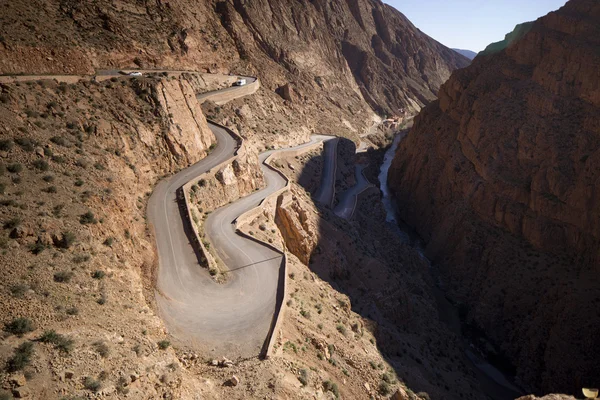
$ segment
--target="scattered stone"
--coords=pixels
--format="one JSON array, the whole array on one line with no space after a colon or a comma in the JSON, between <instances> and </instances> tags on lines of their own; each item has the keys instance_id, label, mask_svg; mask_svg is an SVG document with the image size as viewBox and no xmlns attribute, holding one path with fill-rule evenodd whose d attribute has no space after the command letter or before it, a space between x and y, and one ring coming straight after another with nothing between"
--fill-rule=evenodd
<instances>
[{"instance_id":1,"label":"scattered stone","mask_svg":"<svg viewBox=\"0 0 600 400\"><path fill-rule=\"evenodd\" d=\"M238 377L234 375L229 379L229 381L228 382L230 386L236 386L238 385L240 381Z\"/></svg>"},{"instance_id":2,"label":"scattered stone","mask_svg":"<svg viewBox=\"0 0 600 400\"><path fill-rule=\"evenodd\" d=\"M74 376L74 372L70 370L66 370L64 373L65 378L68 379L72 379Z\"/></svg>"},{"instance_id":3,"label":"scattered stone","mask_svg":"<svg viewBox=\"0 0 600 400\"><path fill-rule=\"evenodd\" d=\"M12 393L15 398L26 398L30 396L30 391L28 388L24 387L20 387L18 388L14 389L13 388Z\"/></svg>"},{"instance_id":4,"label":"scattered stone","mask_svg":"<svg viewBox=\"0 0 600 400\"><path fill-rule=\"evenodd\" d=\"M136 381L137 381L138 377L139 378L137 374L133 373L131 374L130 375L130 379L132 383Z\"/></svg>"},{"instance_id":5,"label":"scattered stone","mask_svg":"<svg viewBox=\"0 0 600 400\"><path fill-rule=\"evenodd\" d=\"M233 366L233 361L228 359L225 357L223 357L219 363L219 366L224 367L229 367Z\"/></svg>"},{"instance_id":6,"label":"scattered stone","mask_svg":"<svg viewBox=\"0 0 600 400\"><path fill-rule=\"evenodd\" d=\"M365 381L364 386L366 390L366 391L370 393L371 391L371 390L370 386L368 382L366 382Z\"/></svg>"},{"instance_id":7,"label":"scattered stone","mask_svg":"<svg viewBox=\"0 0 600 400\"><path fill-rule=\"evenodd\" d=\"M216 367L216 366L220 365L219 364L218 360L214 359L212 360L211 361L211 365Z\"/></svg>"},{"instance_id":8,"label":"scattered stone","mask_svg":"<svg viewBox=\"0 0 600 400\"><path fill-rule=\"evenodd\" d=\"M26 384L26 380L25 376L21 373L16 373L18 374L11 375L9 379L9 382L14 386L20 387L25 385Z\"/></svg>"}]
</instances>

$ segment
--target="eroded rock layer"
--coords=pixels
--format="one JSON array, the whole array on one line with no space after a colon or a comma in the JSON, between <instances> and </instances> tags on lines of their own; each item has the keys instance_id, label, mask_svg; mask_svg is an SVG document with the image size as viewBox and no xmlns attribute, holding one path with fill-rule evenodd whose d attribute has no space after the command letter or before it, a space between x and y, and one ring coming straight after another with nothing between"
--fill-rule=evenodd
<instances>
[{"instance_id":1,"label":"eroded rock layer","mask_svg":"<svg viewBox=\"0 0 600 400\"><path fill-rule=\"evenodd\" d=\"M454 299L468 306L467 319L479 327L509 358L524 382L543 391L574 391L598 377L600 306L600 92L600 3L593 0L572 0L564 7L534 22L529 32L497 54L478 57L470 67L455 72L439 92L439 98L419 115L411 132L401 143L390 171L390 184L399 200L401 216L426 240L428 254L440 268L442 277Z\"/></svg>"}]
</instances>

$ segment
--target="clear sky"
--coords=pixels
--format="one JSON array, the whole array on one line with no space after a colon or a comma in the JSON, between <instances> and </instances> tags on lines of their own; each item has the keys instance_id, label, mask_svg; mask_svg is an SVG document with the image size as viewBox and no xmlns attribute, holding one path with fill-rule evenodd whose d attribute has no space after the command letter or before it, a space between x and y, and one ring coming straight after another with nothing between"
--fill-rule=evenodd
<instances>
[{"instance_id":1,"label":"clear sky","mask_svg":"<svg viewBox=\"0 0 600 400\"><path fill-rule=\"evenodd\" d=\"M512 31L515 25L522 22L531 21L559 8L565 4L567 0L383 0L394 7L404 14L415 26L425 33L448 47L471 50L477 52L482 50L490 43L502 40L505 34Z\"/></svg>"}]
</instances>

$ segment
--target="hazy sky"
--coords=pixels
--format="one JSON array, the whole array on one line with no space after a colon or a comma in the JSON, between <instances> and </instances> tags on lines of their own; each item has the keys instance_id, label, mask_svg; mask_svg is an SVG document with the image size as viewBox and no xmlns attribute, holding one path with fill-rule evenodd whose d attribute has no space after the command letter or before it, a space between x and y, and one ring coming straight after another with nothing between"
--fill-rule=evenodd
<instances>
[{"instance_id":1,"label":"hazy sky","mask_svg":"<svg viewBox=\"0 0 600 400\"><path fill-rule=\"evenodd\" d=\"M401 12L418 28L422 31L448 47L466 49L478 52L483 50L489 43L502 40L505 34L513 30L514 26L519 23L534 20L564 5L567 0L384 0L384 2L393 6Z\"/></svg>"}]
</instances>

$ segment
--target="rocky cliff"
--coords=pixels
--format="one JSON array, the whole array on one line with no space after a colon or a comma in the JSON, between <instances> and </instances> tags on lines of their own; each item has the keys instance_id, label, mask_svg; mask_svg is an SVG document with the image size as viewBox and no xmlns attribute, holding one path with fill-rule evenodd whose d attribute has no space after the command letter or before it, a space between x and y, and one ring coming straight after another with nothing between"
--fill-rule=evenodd
<instances>
[{"instance_id":1,"label":"rocky cliff","mask_svg":"<svg viewBox=\"0 0 600 400\"><path fill-rule=\"evenodd\" d=\"M439 92L439 97L416 118L415 126L399 147L390 172L390 183L399 201L401 215L426 240L428 256L437 264L452 297L467 306L467 321L479 327L508 356L521 380L541 391L574 391L598 378L600 306L600 193L598 187L600 176L600 4L593 0L572 0L562 8L534 22L529 32L496 54L478 57L470 67L455 72Z\"/></svg>"},{"instance_id":2,"label":"rocky cliff","mask_svg":"<svg viewBox=\"0 0 600 400\"><path fill-rule=\"evenodd\" d=\"M5 3L0 20L0 73L93 73L96 68L120 68L132 66L254 72L273 91L292 81L297 89L297 100L307 99L345 108L346 98L355 98L350 115L359 111L366 112L363 97L372 108L383 113L399 113L401 108L411 112L419 109L434 98L437 91L453 70L468 65L468 60L423 34L401 13L377 0L291 1L194 0L113 2L105 1L75 3L56 0Z\"/></svg>"}]
</instances>

